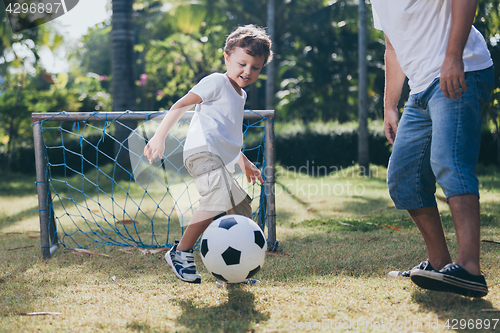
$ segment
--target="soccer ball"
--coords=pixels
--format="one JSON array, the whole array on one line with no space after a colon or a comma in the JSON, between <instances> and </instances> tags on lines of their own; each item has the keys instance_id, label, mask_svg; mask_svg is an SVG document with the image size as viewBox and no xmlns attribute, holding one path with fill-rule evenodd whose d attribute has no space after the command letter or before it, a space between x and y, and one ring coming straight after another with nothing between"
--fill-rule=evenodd
<instances>
[{"instance_id":1,"label":"soccer ball","mask_svg":"<svg viewBox=\"0 0 500 333\"><path fill-rule=\"evenodd\" d=\"M238 215L226 215L214 221L210 225L205 231L202 237L200 250L203 263L208 270L218 279L230 283L238 283L243 282L255 275L262 267L264 263L267 244L264 234L257 224L252 220L246 217Z\"/></svg>"}]
</instances>

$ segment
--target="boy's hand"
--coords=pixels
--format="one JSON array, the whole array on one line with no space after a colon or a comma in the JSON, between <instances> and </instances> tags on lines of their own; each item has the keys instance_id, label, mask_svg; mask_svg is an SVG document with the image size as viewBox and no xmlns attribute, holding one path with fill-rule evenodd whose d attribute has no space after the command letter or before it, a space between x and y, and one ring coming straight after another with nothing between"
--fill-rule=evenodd
<instances>
[{"instance_id":1,"label":"boy's hand","mask_svg":"<svg viewBox=\"0 0 500 333\"><path fill-rule=\"evenodd\" d=\"M161 160L165 149L165 141L160 139L156 136L156 135L151 138L147 144L144 149L144 154L148 159L149 163L152 164L157 155Z\"/></svg>"},{"instance_id":2,"label":"boy's hand","mask_svg":"<svg viewBox=\"0 0 500 333\"><path fill-rule=\"evenodd\" d=\"M246 160L245 158L243 171L247 178L247 182L252 182L254 185L258 179L262 184L264 182L263 178L259 169L251 162L247 159Z\"/></svg>"}]
</instances>

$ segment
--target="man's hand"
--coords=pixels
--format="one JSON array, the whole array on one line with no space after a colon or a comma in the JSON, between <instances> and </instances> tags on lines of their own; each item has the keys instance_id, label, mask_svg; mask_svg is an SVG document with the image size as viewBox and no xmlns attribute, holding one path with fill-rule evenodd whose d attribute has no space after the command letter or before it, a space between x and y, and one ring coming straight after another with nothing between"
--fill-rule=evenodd
<instances>
[{"instance_id":1,"label":"man's hand","mask_svg":"<svg viewBox=\"0 0 500 333\"><path fill-rule=\"evenodd\" d=\"M441 67L440 78L440 87L445 97L455 100L461 97L465 93L467 89L464 76L463 52L470 33L477 7L477 0L453 0L451 4L451 9L452 21L447 45L445 58Z\"/></svg>"},{"instance_id":2,"label":"man's hand","mask_svg":"<svg viewBox=\"0 0 500 333\"><path fill-rule=\"evenodd\" d=\"M391 144L394 145L394 143L397 131L399 119L399 110L396 108L392 109L385 110L384 115L384 130L386 137Z\"/></svg>"},{"instance_id":3,"label":"man's hand","mask_svg":"<svg viewBox=\"0 0 500 333\"><path fill-rule=\"evenodd\" d=\"M399 101L406 76L403 71L399 63L394 49L388 37L386 36L386 42L385 63L386 67L385 87L384 100L384 129L386 137L391 144L394 145L399 119L399 110L397 106Z\"/></svg>"},{"instance_id":4,"label":"man's hand","mask_svg":"<svg viewBox=\"0 0 500 333\"><path fill-rule=\"evenodd\" d=\"M451 97L454 101L462 97L462 93L465 93L467 90L465 79L464 70L464 66L463 62L462 57L458 57L446 56L441 68L440 81L440 88L447 99Z\"/></svg>"}]
</instances>

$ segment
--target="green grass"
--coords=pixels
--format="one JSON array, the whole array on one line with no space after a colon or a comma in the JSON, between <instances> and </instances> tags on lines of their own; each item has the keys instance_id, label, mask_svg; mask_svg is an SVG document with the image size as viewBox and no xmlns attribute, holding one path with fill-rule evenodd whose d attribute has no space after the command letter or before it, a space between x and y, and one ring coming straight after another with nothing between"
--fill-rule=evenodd
<instances>
[{"instance_id":1,"label":"green grass","mask_svg":"<svg viewBox=\"0 0 500 333\"><path fill-rule=\"evenodd\" d=\"M164 262L162 253L145 255L138 251L122 252L120 248L110 246L91 250L111 256L83 256L61 249L49 260L41 260L37 200L34 190L35 177L0 175L0 332L247 332L340 331L411 331L444 332L446 321L456 319L472 319L477 323L500 318L500 244L482 243L482 268L491 291L484 299L472 299L451 294L426 291L414 286L409 280L385 278L389 270L411 268L427 256L423 240L406 213L394 209L385 184L385 169L375 166L374 178L360 178L354 168L326 177L316 178L290 172L281 174L276 188L277 234L283 254L267 256L265 265L256 277L262 281L258 285L217 288L213 277L205 270L197 253L196 258L203 281L201 285L191 285L178 281ZM482 239L500 241L500 170L490 168L481 172L481 199ZM455 233L447 204L439 201L446 236L453 256L457 250ZM56 312L60 315L24 316L29 312Z\"/></svg>"}]
</instances>

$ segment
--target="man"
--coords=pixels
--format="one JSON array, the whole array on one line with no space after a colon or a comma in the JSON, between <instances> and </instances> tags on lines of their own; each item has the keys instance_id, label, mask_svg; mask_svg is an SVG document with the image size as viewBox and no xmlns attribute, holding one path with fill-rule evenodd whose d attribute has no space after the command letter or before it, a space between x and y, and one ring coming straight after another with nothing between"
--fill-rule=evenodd
<instances>
[{"instance_id":1,"label":"man","mask_svg":"<svg viewBox=\"0 0 500 333\"><path fill-rule=\"evenodd\" d=\"M386 75L384 105L384 129L388 140L394 146L388 169L388 185L390 194L397 209L406 209L421 232L428 250L428 259L410 271L389 273L390 276L405 276L424 289L452 292L473 297L484 297L488 291L487 284L480 270L480 223L478 181L475 171L479 155L481 124L481 109L490 97L493 81L493 64L483 37L472 25L477 7L477 0L372 0L375 27L383 31L386 38L386 51L385 55ZM446 242L435 197L436 181L444 191L453 217L459 247L456 261L452 262ZM400 121L397 106L406 76L412 90Z\"/></svg>"}]
</instances>

